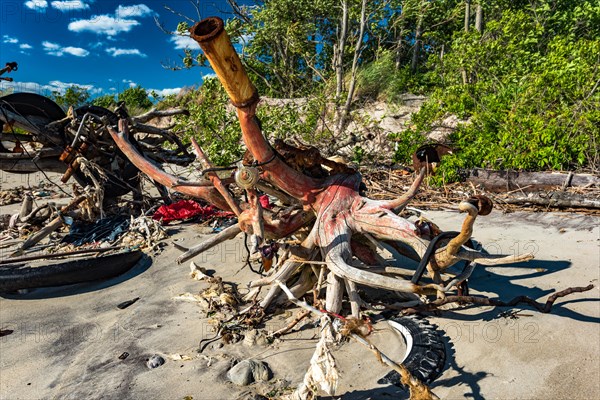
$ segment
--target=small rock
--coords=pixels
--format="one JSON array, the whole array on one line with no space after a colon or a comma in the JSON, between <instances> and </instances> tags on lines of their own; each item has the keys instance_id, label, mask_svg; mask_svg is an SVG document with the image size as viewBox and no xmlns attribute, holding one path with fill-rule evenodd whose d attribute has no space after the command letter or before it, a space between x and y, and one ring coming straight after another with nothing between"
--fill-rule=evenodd
<instances>
[{"instance_id":1,"label":"small rock","mask_svg":"<svg viewBox=\"0 0 600 400\"><path fill-rule=\"evenodd\" d=\"M164 364L165 362L164 358L160 356L155 354L148 359L146 364L149 369L153 369L158 367Z\"/></svg>"},{"instance_id":2,"label":"small rock","mask_svg":"<svg viewBox=\"0 0 600 400\"><path fill-rule=\"evenodd\" d=\"M227 376L230 381L240 386L246 386L256 381L265 381L269 380L272 374L267 364L263 362L249 359L240 362L228 371Z\"/></svg>"},{"instance_id":3,"label":"small rock","mask_svg":"<svg viewBox=\"0 0 600 400\"><path fill-rule=\"evenodd\" d=\"M251 330L246 332L244 337L243 344L248 347L252 347L258 345L265 346L269 344L268 340L263 332L256 330Z\"/></svg>"}]
</instances>

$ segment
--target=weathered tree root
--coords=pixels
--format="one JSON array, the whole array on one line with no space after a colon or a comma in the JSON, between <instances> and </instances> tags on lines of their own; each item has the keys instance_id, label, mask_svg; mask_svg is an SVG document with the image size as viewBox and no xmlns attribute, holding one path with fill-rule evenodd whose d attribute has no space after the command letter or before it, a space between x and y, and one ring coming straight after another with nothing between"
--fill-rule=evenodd
<instances>
[{"instance_id":1,"label":"weathered tree root","mask_svg":"<svg viewBox=\"0 0 600 400\"><path fill-rule=\"evenodd\" d=\"M542 313L550 313L553 305L557 299L574 293L585 292L594 288L594 285L591 284L585 287L571 287L555 293L549 297L545 303L540 303L530 297L524 296L518 296L508 302L505 302L500 300L481 297L469 296L448 296L442 299L436 300L430 303L408 308L404 308L401 313L408 315L438 310L443 305L451 303L457 303L462 305L471 304L479 306L512 307L522 303L530 305Z\"/></svg>"},{"instance_id":2,"label":"weathered tree root","mask_svg":"<svg viewBox=\"0 0 600 400\"><path fill-rule=\"evenodd\" d=\"M533 259L533 254L509 256L491 255L468 248L476 218L491 212L491 202L481 197L461 202L458 208L467 215L458 234L441 237L432 244L432 240L440 231L432 226L413 223L397 215L415 195L427 171L422 169L407 193L395 200L377 201L362 196L362 177L350 169L337 167L326 173L324 165L332 165L313 148L304 155L290 147L280 144L278 153L263 135L256 113L259 97L225 31L223 21L218 18L207 18L190 29L191 35L200 45L237 111L243 139L249 153L236 173L236 179L222 179L210 174L211 181L187 182L165 172L149 161L127 140L127 125L121 120L118 132L109 131L115 142L134 165L153 179L169 188L206 201L224 210L233 210L238 217L238 224L193 248L179 258L179 263L242 232L259 238L256 247L260 247L263 238L277 240L280 244L291 239L302 244L288 248L294 257L281 261L268 277L250 283L253 302L260 287L271 286L259 306L264 310L279 299L282 289L290 301L324 318L341 311L344 293L348 293L353 319L359 320L361 306L365 306L357 289L358 285L411 294L437 294L439 300L406 308L406 314L437 310L441 305L455 301L466 303L505 306L526 302L543 312L548 312L556 298L578 291L590 290L592 286L569 289L551 296L545 306L522 296L508 303L469 296L445 296L470 276L475 264L492 265L520 262ZM422 259L433 283L423 284L391 276L377 253L381 241L406 251L417 261ZM349 336L370 348L380 360L396 370L415 395L422 394L424 399L433 397L428 388L412 376L405 367L395 364L353 331ZM263 189L292 207L275 210L263 210L257 200L257 190ZM319 292L326 276L325 311L315 308L297 299L308 291ZM442 280L443 271L463 259L472 263L462 274L448 282ZM318 369L320 360L329 359L326 340L324 336L310 365ZM233 197L226 186L235 182L249 194L249 202ZM196 154L207 167L211 164L196 145ZM310 385L314 376L307 372L305 383ZM321 268L314 268L314 264L321 264ZM256 309L255 304L246 310Z\"/></svg>"},{"instance_id":3,"label":"weathered tree root","mask_svg":"<svg viewBox=\"0 0 600 400\"><path fill-rule=\"evenodd\" d=\"M115 142L137 167L157 182L186 194L203 199L223 209L234 211L238 218L238 227L230 229L191 249L177 260L181 262L235 235L239 231L257 236L259 247L264 239L283 239L314 222L307 238L297 251L306 255L313 248L319 248L320 260L312 256L306 261L325 261L329 270L326 303L327 310L336 313L340 312L344 290L349 294L353 316L358 317L362 303L355 285L369 286L387 290L420 294L437 291L440 298L459 281L442 286L441 271L461 260L490 264L526 261L534 257L530 254L514 257L498 257L471 250L464 246L472 235L474 222L479 214L486 215L491 211L491 204L482 198L460 203L460 210L468 213L459 234L450 240L442 240L441 245L427 261L427 268L434 283L423 285L369 271L369 261L380 261L374 250L352 239L362 235L370 239L405 244L422 258L428 249L430 233L424 233L414 224L396 214L415 196L426 172L423 168L406 194L395 200L377 201L360 196L361 175L348 168L333 168L328 178L321 164L330 164L312 147L304 158L301 150L285 147L286 158L278 154L266 140L256 117L256 109L259 98L224 30L223 21L217 18L207 18L191 28L191 36L198 41L237 110L244 141L254 166L244 165L238 172L242 175L253 170L261 180L249 185L236 181L248 193L250 202L233 198L227 188L231 181L222 180L213 174L209 174L210 182L182 182L176 177L166 173L144 158L127 139L127 123L120 121L119 132L109 131ZM303 206L284 210L277 214L264 209L258 204L255 185L259 183L298 201ZM283 264L284 270L276 277L287 282L297 275L303 279L294 288L294 293L301 295L301 291L310 289L311 277L303 273L304 265ZM266 308L281 291L274 285L260 304ZM210 163L200 148L194 143L196 154L203 164L209 167ZM352 249L353 242L357 257L366 264L356 266ZM294 162L285 163L293 155Z\"/></svg>"}]
</instances>

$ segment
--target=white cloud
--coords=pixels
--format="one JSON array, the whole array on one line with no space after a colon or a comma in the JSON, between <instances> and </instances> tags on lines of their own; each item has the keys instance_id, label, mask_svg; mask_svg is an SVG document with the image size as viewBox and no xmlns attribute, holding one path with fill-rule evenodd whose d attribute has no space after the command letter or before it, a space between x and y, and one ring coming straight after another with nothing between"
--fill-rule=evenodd
<instances>
[{"instance_id":1,"label":"white cloud","mask_svg":"<svg viewBox=\"0 0 600 400\"><path fill-rule=\"evenodd\" d=\"M175 49L183 49L190 48L194 49L195 48L199 48L199 46L197 42L189 36L172 36L169 40L173 43L175 44Z\"/></svg>"},{"instance_id":2,"label":"white cloud","mask_svg":"<svg viewBox=\"0 0 600 400\"><path fill-rule=\"evenodd\" d=\"M67 11L78 10L89 9L90 7L89 5L80 0L68 0L66 1L53 1L50 3L52 7L61 11Z\"/></svg>"},{"instance_id":3,"label":"white cloud","mask_svg":"<svg viewBox=\"0 0 600 400\"><path fill-rule=\"evenodd\" d=\"M89 51L82 48L70 46L63 47L58 44L46 41L43 41L42 45L47 54L60 57L65 54L69 54L78 57L85 57L89 55Z\"/></svg>"},{"instance_id":4,"label":"white cloud","mask_svg":"<svg viewBox=\"0 0 600 400\"><path fill-rule=\"evenodd\" d=\"M62 48L62 52L66 53L79 57L85 57L90 54L89 51L86 50L82 48L69 46Z\"/></svg>"},{"instance_id":5,"label":"white cloud","mask_svg":"<svg viewBox=\"0 0 600 400\"><path fill-rule=\"evenodd\" d=\"M122 19L113 17L109 15L95 15L88 19L81 19L70 22L68 26L68 30L75 32L89 31L101 35L114 36L122 32L129 32L134 27L141 24L137 21L132 19Z\"/></svg>"},{"instance_id":6,"label":"white cloud","mask_svg":"<svg viewBox=\"0 0 600 400\"><path fill-rule=\"evenodd\" d=\"M92 94L97 94L103 91L101 88L97 88L93 85L89 84L69 83L55 80L47 83L48 84L43 84L35 82L10 82L0 81L0 90L12 89L16 92L29 92L48 95L54 92L58 92L62 94L66 91L66 89L72 86L78 86L86 89Z\"/></svg>"},{"instance_id":7,"label":"white cloud","mask_svg":"<svg viewBox=\"0 0 600 400\"><path fill-rule=\"evenodd\" d=\"M125 6L120 4L115 11L115 15L118 19L123 18L142 17L154 15L154 11L144 4L138 4L136 5Z\"/></svg>"},{"instance_id":8,"label":"white cloud","mask_svg":"<svg viewBox=\"0 0 600 400\"><path fill-rule=\"evenodd\" d=\"M108 48L104 50L111 55L113 57L121 56L122 55L134 55L142 57L147 57L147 55L143 53L138 49L125 49L117 48L111 47L113 48Z\"/></svg>"},{"instance_id":9,"label":"white cloud","mask_svg":"<svg viewBox=\"0 0 600 400\"><path fill-rule=\"evenodd\" d=\"M78 86L85 89L89 90L94 88L94 86L93 85L89 85L76 83L68 83L57 80L53 80L48 83L49 84L44 86L51 88L57 91L63 92L68 88L72 86Z\"/></svg>"},{"instance_id":10,"label":"white cloud","mask_svg":"<svg viewBox=\"0 0 600 400\"><path fill-rule=\"evenodd\" d=\"M154 92L160 96L164 97L169 95L178 94L181 90L183 88L167 88L163 89L151 89L147 90L147 92L150 96L152 92Z\"/></svg>"},{"instance_id":11,"label":"white cloud","mask_svg":"<svg viewBox=\"0 0 600 400\"><path fill-rule=\"evenodd\" d=\"M89 19L79 19L69 22L68 29L73 32L82 32L87 31L95 33L99 35L104 35L111 37L123 32L129 32L132 28L142 24L134 18L148 17L156 13L145 4L138 4L136 5L119 5L115 11L114 15L106 14L98 15L94 15ZM64 1L60 3L69 3L69 1Z\"/></svg>"},{"instance_id":12,"label":"white cloud","mask_svg":"<svg viewBox=\"0 0 600 400\"><path fill-rule=\"evenodd\" d=\"M44 10L48 7L48 2L45 0L32 0L24 2L26 3L23 4L28 8L33 10L40 11L40 12Z\"/></svg>"},{"instance_id":13,"label":"white cloud","mask_svg":"<svg viewBox=\"0 0 600 400\"><path fill-rule=\"evenodd\" d=\"M20 49L24 50L31 49L34 47L26 43L23 43L19 45Z\"/></svg>"},{"instance_id":14,"label":"white cloud","mask_svg":"<svg viewBox=\"0 0 600 400\"><path fill-rule=\"evenodd\" d=\"M131 80L125 79L122 80L123 83L127 83L129 86L130 87L136 87L137 85L137 83Z\"/></svg>"},{"instance_id":15,"label":"white cloud","mask_svg":"<svg viewBox=\"0 0 600 400\"><path fill-rule=\"evenodd\" d=\"M247 44L255 37L254 33L250 34L245 34L240 36L240 41L241 39L242 43Z\"/></svg>"},{"instance_id":16,"label":"white cloud","mask_svg":"<svg viewBox=\"0 0 600 400\"><path fill-rule=\"evenodd\" d=\"M85 89L90 92L91 95L97 94L103 91L103 88L98 88L93 85L89 84L74 83L70 82L64 82L55 80L48 83L48 84L43 86L44 89L52 91L57 91L63 94L67 88L73 86L77 86L81 88Z\"/></svg>"},{"instance_id":17,"label":"white cloud","mask_svg":"<svg viewBox=\"0 0 600 400\"><path fill-rule=\"evenodd\" d=\"M7 35L3 35L3 43L15 44L19 42L20 41L16 38L11 37Z\"/></svg>"},{"instance_id":18,"label":"white cloud","mask_svg":"<svg viewBox=\"0 0 600 400\"><path fill-rule=\"evenodd\" d=\"M218 77L217 76L216 73L210 73L208 74L202 75L203 82L204 81L209 79L213 79Z\"/></svg>"},{"instance_id":19,"label":"white cloud","mask_svg":"<svg viewBox=\"0 0 600 400\"><path fill-rule=\"evenodd\" d=\"M53 51L58 50L62 47L60 45L48 41L44 41L43 43L42 41L42 45L46 51Z\"/></svg>"}]
</instances>

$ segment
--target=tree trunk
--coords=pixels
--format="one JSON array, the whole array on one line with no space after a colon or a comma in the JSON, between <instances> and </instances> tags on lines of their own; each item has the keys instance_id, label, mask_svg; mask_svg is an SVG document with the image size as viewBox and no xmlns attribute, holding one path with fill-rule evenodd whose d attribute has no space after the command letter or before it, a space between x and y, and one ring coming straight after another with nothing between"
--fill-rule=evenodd
<instances>
[{"instance_id":1,"label":"tree trunk","mask_svg":"<svg viewBox=\"0 0 600 400\"><path fill-rule=\"evenodd\" d=\"M483 13L483 9L480 3L476 6L475 27L475 29L481 34L483 33L484 17Z\"/></svg>"},{"instance_id":2,"label":"tree trunk","mask_svg":"<svg viewBox=\"0 0 600 400\"><path fill-rule=\"evenodd\" d=\"M404 26L404 22L403 20L405 12L405 4L401 9L399 17L398 17L401 21L398 35L397 36L397 42L395 52L395 66L396 70L399 70L401 66L401 62L403 47L404 33L405 31Z\"/></svg>"},{"instance_id":3,"label":"tree trunk","mask_svg":"<svg viewBox=\"0 0 600 400\"><path fill-rule=\"evenodd\" d=\"M465 32L468 32L469 31L470 19L470 12L471 14L470 5L470 0L465 0L465 7L464 24L464 28Z\"/></svg>"},{"instance_id":4,"label":"tree trunk","mask_svg":"<svg viewBox=\"0 0 600 400\"><path fill-rule=\"evenodd\" d=\"M344 79L343 56L347 38L348 20L348 1L346 0L342 2L342 16L340 22L338 41L336 48L336 53L334 59L334 67L336 75L336 99L340 100L344 86Z\"/></svg>"},{"instance_id":5,"label":"tree trunk","mask_svg":"<svg viewBox=\"0 0 600 400\"><path fill-rule=\"evenodd\" d=\"M529 205L533 205L549 207L566 208L577 208L600 209L600 199L594 198L588 198L580 194L557 191L548 192L544 192L523 194L519 193L512 194L507 197L503 197L502 201L508 204Z\"/></svg>"},{"instance_id":6,"label":"tree trunk","mask_svg":"<svg viewBox=\"0 0 600 400\"><path fill-rule=\"evenodd\" d=\"M417 72L419 56L421 43L422 27L422 23L423 15L420 13L417 23L415 35L415 42L414 46L412 59L411 64L411 71L413 74Z\"/></svg>"},{"instance_id":7,"label":"tree trunk","mask_svg":"<svg viewBox=\"0 0 600 400\"><path fill-rule=\"evenodd\" d=\"M347 118L349 114L352 102L356 84L358 61L363 45L363 41L366 24L366 10L367 0L362 0L360 25L359 30L359 34L355 45L353 61L351 69L350 83L345 103L340 115L337 125L337 134L339 135L344 132Z\"/></svg>"},{"instance_id":8,"label":"tree trunk","mask_svg":"<svg viewBox=\"0 0 600 400\"><path fill-rule=\"evenodd\" d=\"M469 32L470 16L470 0L465 0L465 5L464 24L464 28L465 32ZM463 85L465 85L470 82L469 81L467 71L463 68L461 71L461 73Z\"/></svg>"}]
</instances>

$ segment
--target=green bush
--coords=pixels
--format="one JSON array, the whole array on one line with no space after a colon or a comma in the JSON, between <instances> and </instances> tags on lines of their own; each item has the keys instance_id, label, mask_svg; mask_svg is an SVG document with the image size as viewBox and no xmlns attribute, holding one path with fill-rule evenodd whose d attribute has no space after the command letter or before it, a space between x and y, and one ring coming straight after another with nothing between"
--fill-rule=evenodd
<instances>
[{"instance_id":1,"label":"green bush","mask_svg":"<svg viewBox=\"0 0 600 400\"><path fill-rule=\"evenodd\" d=\"M598 55L600 51L600 39L596 36L575 38L569 26L564 24L566 32L549 31L551 23L541 24L525 10L504 11L500 20L488 22L483 37L476 32L457 34L444 63L444 80L447 86L435 90L428 101L414 117L413 122L417 133L427 133L435 121L453 113L463 119L470 118L470 123L461 126L449 137L458 151L443 160L441 174L446 181L459 179L459 169L477 167L522 170L554 170L599 169L600 119L600 92L592 89L598 85ZM463 85L461 74L463 70L470 81Z\"/></svg>"}]
</instances>

